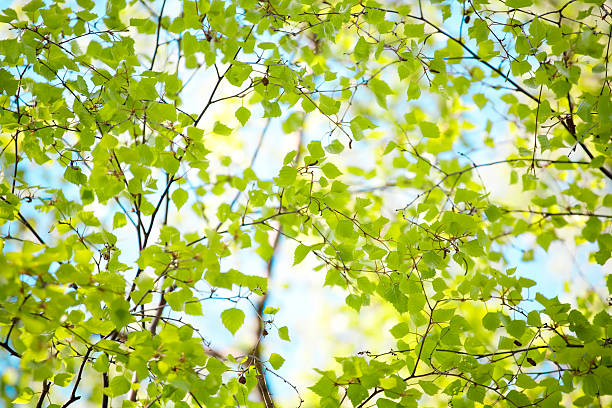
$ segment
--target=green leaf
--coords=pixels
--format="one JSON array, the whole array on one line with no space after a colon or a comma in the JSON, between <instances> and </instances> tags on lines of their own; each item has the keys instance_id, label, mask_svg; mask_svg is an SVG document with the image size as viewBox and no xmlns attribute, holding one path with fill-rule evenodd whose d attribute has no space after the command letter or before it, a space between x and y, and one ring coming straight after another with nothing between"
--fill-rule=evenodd
<instances>
[{"instance_id":1,"label":"green leaf","mask_svg":"<svg viewBox=\"0 0 612 408\"><path fill-rule=\"evenodd\" d=\"M525 321L519 320L513 320L506 324L506 330L509 334L518 339L522 336L525 331L526 327L526 325Z\"/></svg>"},{"instance_id":2,"label":"green leaf","mask_svg":"<svg viewBox=\"0 0 612 408\"><path fill-rule=\"evenodd\" d=\"M29 388L24 388L19 394L16 398L12 400L13 405L14 404L25 404L29 403L32 399L34 395L34 391L33 390Z\"/></svg>"},{"instance_id":3,"label":"green leaf","mask_svg":"<svg viewBox=\"0 0 612 408\"><path fill-rule=\"evenodd\" d=\"M301 244L299 244L294 253L294 260L293 265L296 265L302 262L305 258L307 254L311 251L311 247Z\"/></svg>"},{"instance_id":4,"label":"green leaf","mask_svg":"<svg viewBox=\"0 0 612 408\"><path fill-rule=\"evenodd\" d=\"M485 210L485 213L489 221L494 222L499 219L502 215L501 211L498 207L491 205Z\"/></svg>"},{"instance_id":5,"label":"green leaf","mask_svg":"<svg viewBox=\"0 0 612 408\"><path fill-rule=\"evenodd\" d=\"M113 229L117 229L122 227L126 225L127 221L126 217L123 213L119 212L118 212L114 214L113 219Z\"/></svg>"},{"instance_id":6,"label":"green leaf","mask_svg":"<svg viewBox=\"0 0 612 408\"><path fill-rule=\"evenodd\" d=\"M213 132L219 135L223 136L227 136L231 134L232 130L232 129L222 123L218 121L216 121L213 128Z\"/></svg>"},{"instance_id":7,"label":"green leaf","mask_svg":"<svg viewBox=\"0 0 612 408\"><path fill-rule=\"evenodd\" d=\"M369 59L371 46L364 38L360 36L354 48L353 53L354 51L354 56L357 62L365 62Z\"/></svg>"},{"instance_id":8,"label":"green leaf","mask_svg":"<svg viewBox=\"0 0 612 408\"><path fill-rule=\"evenodd\" d=\"M469 400L477 402L482 403L484 400L486 393L486 389L481 386L476 385L469 387L469 388L466 394Z\"/></svg>"},{"instance_id":9,"label":"green leaf","mask_svg":"<svg viewBox=\"0 0 612 408\"><path fill-rule=\"evenodd\" d=\"M530 311L528 314L527 319L527 323L531 326L538 327L542 325L540 317L540 313L536 311Z\"/></svg>"},{"instance_id":10,"label":"green leaf","mask_svg":"<svg viewBox=\"0 0 612 408\"><path fill-rule=\"evenodd\" d=\"M232 308L226 310L221 313L221 319L224 326L234 335L243 324L245 319L245 313L240 309L236 308Z\"/></svg>"},{"instance_id":11,"label":"green leaf","mask_svg":"<svg viewBox=\"0 0 612 408\"><path fill-rule=\"evenodd\" d=\"M368 82L368 86L374 93L380 106L386 108L387 106L386 101L386 97L393 94L392 90L387 83L380 80L376 78L371 78Z\"/></svg>"},{"instance_id":12,"label":"green leaf","mask_svg":"<svg viewBox=\"0 0 612 408\"><path fill-rule=\"evenodd\" d=\"M285 360L283 357L276 353L272 353L269 358L269 362L275 370L281 369L280 368L283 364Z\"/></svg>"},{"instance_id":13,"label":"green leaf","mask_svg":"<svg viewBox=\"0 0 612 408\"><path fill-rule=\"evenodd\" d=\"M264 313L267 314L273 315L277 313L279 310L279 308L274 308L270 306L268 306L264 309Z\"/></svg>"},{"instance_id":14,"label":"green leaf","mask_svg":"<svg viewBox=\"0 0 612 408\"><path fill-rule=\"evenodd\" d=\"M235 111L235 116L243 126L247 123L251 115L251 114L250 110L242 106Z\"/></svg>"},{"instance_id":15,"label":"green leaf","mask_svg":"<svg viewBox=\"0 0 612 408\"><path fill-rule=\"evenodd\" d=\"M475 202L477 202L480 195L479 193L474 191L460 188L459 187L456 191L455 196L455 202L477 203Z\"/></svg>"},{"instance_id":16,"label":"green leaf","mask_svg":"<svg viewBox=\"0 0 612 408\"><path fill-rule=\"evenodd\" d=\"M195 298L192 298L189 303L184 304L184 309L186 314L191 315L199 316L203 315L202 307L200 301Z\"/></svg>"},{"instance_id":17,"label":"green leaf","mask_svg":"<svg viewBox=\"0 0 612 408\"><path fill-rule=\"evenodd\" d=\"M327 178L332 179L339 177L343 173L333 164L328 162L321 166L321 168L323 172Z\"/></svg>"},{"instance_id":18,"label":"green leaf","mask_svg":"<svg viewBox=\"0 0 612 408\"><path fill-rule=\"evenodd\" d=\"M281 339L286 341L290 341L288 329L286 326L285 326L278 328L278 334Z\"/></svg>"},{"instance_id":19,"label":"green leaf","mask_svg":"<svg viewBox=\"0 0 612 408\"><path fill-rule=\"evenodd\" d=\"M401 405L391 400L384 398L379 398L376 402L376 404L377 408L399 408L400 406Z\"/></svg>"},{"instance_id":20,"label":"green leaf","mask_svg":"<svg viewBox=\"0 0 612 408\"><path fill-rule=\"evenodd\" d=\"M177 207L177 209L179 209L185 204L188 199L189 195L186 191L180 188L177 188L172 194L171 198L174 203Z\"/></svg>"},{"instance_id":21,"label":"green leaf","mask_svg":"<svg viewBox=\"0 0 612 408\"><path fill-rule=\"evenodd\" d=\"M126 394L130 389L130 381L123 376L114 376L110 381L110 391L112 396L118 396Z\"/></svg>"},{"instance_id":22,"label":"green leaf","mask_svg":"<svg viewBox=\"0 0 612 408\"><path fill-rule=\"evenodd\" d=\"M424 24L404 24L404 35L408 38L419 38L424 36Z\"/></svg>"},{"instance_id":23,"label":"green leaf","mask_svg":"<svg viewBox=\"0 0 612 408\"><path fill-rule=\"evenodd\" d=\"M150 117L159 122L168 121L176 121L177 117L176 110L174 106L170 104L154 102L150 105L149 112Z\"/></svg>"},{"instance_id":24,"label":"green leaf","mask_svg":"<svg viewBox=\"0 0 612 408\"><path fill-rule=\"evenodd\" d=\"M264 113L263 117L265 118L269 118L280 117L282 113L282 112L278 103L276 102L271 102L264 100L262 103L264 109Z\"/></svg>"},{"instance_id":25,"label":"green leaf","mask_svg":"<svg viewBox=\"0 0 612 408\"><path fill-rule=\"evenodd\" d=\"M95 361L93 365L93 368L97 371L101 373L107 373L109 369L109 362L108 355L105 353L101 353Z\"/></svg>"},{"instance_id":26,"label":"green leaf","mask_svg":"<svg viewBox=\"0 0 612 408\"><path fill-rule=\"evenodd\" d=\"M323 149L320 141L313 141L309 143L307 147L309 152L313 159L317 160L318 159L325 157L325 152Z\"/></svg>"},{"instance_id":27,"label":"green leaf","mask_svg":"<svg viewBox=\"0 0 612 408\"><path fill-rule=\"evenodd\" d=\"M340 102L332 98L325 95L321 94L319 100L319 110L326 115L333 115L339 112L341 104Z\"/></svg>"},{"instance_id":28,"label":"green leaf","mask_svg":"<svg viewBox=\"0 0 612 408\"><path fill-rule=\"evenodd\" d=\"M500 323L499 314L496 312L490 312L486 314L482 320L483 326L487 329L491 331L495 330L499 327L501 322Z\"/></svg>"},{"instance_id":29,"label":"green leaf","mask_svg":"<svg viewBox=\"0 0 612 408\"><path fill-rule=\"evenodd\" d=\"M303 112L294 112L290 115L289 115L282 125L283 131L286 133L291 133L296 131L301 128L304 122L304 116Z\"/></svg>"},{"instance_id":30,"label":"green leaf","mask_svg":"<svg viewBox=\"0 0 612 408\"><path fill-rule=\"evenodd\" d=\"M297 171L295 168L287 166L283 166L280 171L277 180L277 184L281 187L286 187L294 183L297 178Z\"/></svg>"},{"instance_id":31,"label":"green leaf","mask_svg":"<svg viewBox=\"0 0 612 408\"><path fill-rule=\"evenodd\" d=\"M481 109L484 108L484 107L488 101L488 99L482 94L479 93L472 96L472 97L477 106Z\"/></svg>"},{"instance_id":32,"label":"green leaf","mask_svg":"<svg viewBox=\"0 0 612 408\"><path fill-rule=\"evenodd\" d=\"M57 385L61 387L65 387L70 384L75 375L76 374L68 373L57 373L53 378L53 382Z\"/></svg>"},{"instance_id":33,"label":"green leaf","mask_svg":"<svg viewBox=\"0 0 612 408\"><path fill-rule=\"evenodd\" d=\"M434 123L426 121L423 121L419 123L419 127L423 136L429 138L439 138L440 136L440 132L438 126Z\"/></svg>"},{"instance_id":34,"label":"green leaf","mask_svg":"<svg viewBox=\"0 0 612 408\"><path fill-rule=\"evenodd\" d=\"M244 63L234 62L230 69L228 71L225 76L229 83L237 87L241 86L244 82L250 75L252 71L252 69L250 65Z\"/></svg>"},{"instance_id":35,"label":"green leaf","mask_svg":"<svg viewBox=\"0 0 612 408\"><path fill-rule=\"evenodd\" d=\"M516 383L516 385L524 389L529 389L537 387L538 385L536 381L528 375L522 373L517 376Z\"/></svg>"},{"instance_id":36,"label":"green leaf","mask_svg":"<svg viewBox=\"0 0 612 408\"><path fill-rule=\"evenodd\" d=\"M515 8L524 8L533 5L533 0L506 0L505 3L508 7Z\"/></svg>"},{"instance_id":37,"label":"green leaf","mask_svg":"<svg viewBox=\"0 0 612 408\"><path fill-rule=\"evenodd\" d=\"M363 385L359 384L350 384L347 389L347 394L351 402L355 407L369 396L368 390Z\"/></svg>"},{"instance_id":38,"label":"green leaf","mask_svg":"<svg viewBox=\"0 0 612 408\"><path fill-rule=\"evenodd\" d=\"M372 129L376 128L376 125L372 121L367 118L363 116L357 116L351 120L351 125L350 125L353 136L356 140L360 140L364 137L363 133L365 130Z\"/></svg>"},{"instance_id":39,"label":"green leaf","mask_svg":"<svg viewBox=\"0 0 612 408\"><path fill-rule=\"evenodd\" d=\"M344 145L336 139L334 139L330 144L325 147L325 148L328 152L333 154L337 154L341 153L344 149Z\"/></svg>"},{"instance_id":40,"label":"green leaf","mask_svg":"<svg viewBox=\"0 0 612 408\"><path fill-rule=\"evenodd\" d=\"M323 397L331 395L335 387L335 383L327 375L323 375L315 385L308 388L312 391L318 395Z\"/></svg>"},{"instance_id":41,"label":"green leaf","mask_svg":"<svg viewBox=\"0 0 612 408\"><path fill-rule=\"evenodd\" d=\"M437 394L438 393L440 388L433 383L434 382L426 381L419 381L419 385L427 395L433 396Z\"/></svg>"},{"instance_id":42,"label":"green leaf","mask_svg":"<svg viewBox=\"0 0 612 408\"><path fill-rule=\"evenodd\" d=\"M390 333L396 338L401 338L403 337L410 332L410 327L409 323L403 322L397 324L390 329Z\"/></svg>"},{"instance_id":43,"label":"green leaf","mask_svg":"<svg viewBox=\"0 0 612 408\"><path fill-rule=\"evenodd\" d=\"M158 160L156 164L166 171L169 174L174 174L179 170L180 162L172 154L165 152L158 156Z\"/></svg>"}]
</instances>

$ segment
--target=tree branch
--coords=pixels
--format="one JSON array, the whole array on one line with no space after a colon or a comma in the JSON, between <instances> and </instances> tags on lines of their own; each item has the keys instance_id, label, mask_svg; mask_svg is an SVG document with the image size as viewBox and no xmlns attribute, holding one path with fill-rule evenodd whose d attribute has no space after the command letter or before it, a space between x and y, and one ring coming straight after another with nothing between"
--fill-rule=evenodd
<instances>
[{"instance_id":1,"label":"tree branch","mask_svg":"<svg viewBox=\"0 0 612 408\"><path fill-rule=\"evenodd\" d=\"M212 90L208 100L206 104L199 115L194 122L192 126L196 127L208 109L212 104L213 98L220 84L225 76L234 64L230 63L228 67L222 75L218 75L217 81L214 86ZM252 26L249 32L244 39L245 43L250 36L255 26ZM242 49L240 46L233 57L234 61Z\"/></svg>"},{"instance_id":2,"label":"tree branch","mask_svg":"<svg viewBox=\"0 0 612 408\"><path fill-rule=\"evenodd\" d=\"M174 285L164 291L162 291L160 296L161 296L158 304L157 311L155 316L151 322L150 331L152 335L155 335L157 324L158 326L162 314L167 302L164 296L165 293L168 293L174 290L176 286ZM135 402L137 399L137 389L131 389L128 397L129 401ZM135 371L132 377L132 383L137 383L138 381L137 373ZM164 284L162 283L160 287Z\"/></svg>"},{"instance_id":3,"label":"tree branch","mask_svg":"<svg viewBox=\"0 0 612 408\"><path fill-rule=\"evenodd\" d=\"M21 354L20 354L17 352L11 347L10 346L7 341L3 341L5 342L0 342L0 347L1 347L8 351L9 354L15 357L21 358Z\"/></svg>"},{"instance_id":4,"label":"tree branch","mask_svg":"<svg viewBox=\"0 0 612 408\"><path fill-rule=\"evenodd\" d=\"M21 358L21 355L12 348L10 347L9 342L10 337L13 330L16 324L19 319L15 317L11 320L11 325L6 336L4 341L0 342L0 346L6 349L11 355L16 357Z\"/></svg>"},{"instance_id":5,"label":"tree branch","mask_svg":"<svg viewBox=\"0 0 612 408\"><path fill-rule=\"evenodd\" d=\"M88 360L88 358L94 346L89 346L84 356L78 372L76 378L75 383L72 390L70 398L61 408L66 408L74 402L80 399L82 397L76 395L80 382L82 378L84 367Z\"/></svg>"},{"instance_id":6,"label":"tree branch","mask_svg":"<svg viewBox=\"0 0 612 408\"><path fill-rule=\"evenodd\" d=\"M575 124L573 120L573 104L570 95L568 94L567 98L570 110L570 114L568 116L566 120L561 120L562 124L565 128L581 147L590 159L594 159L594 155L590 151L583 141L579 139L576 133L576 128ZM602 165L599 169L608 179L612 180L612 173L606 168Z\"/></svg>"},{"instance_id":7,"label":"tree branch","mask_svg":"<svg viewBox=\"0 0 612 408\"><path fill-rule=\"evenodd\" d=\"M109 399L108 395L103 392L101 408L108 408L109 404ZM102 373L103 383L103 389L109 387L109 376L107 372L103 372L105 373Z\"/></svg>"},{"instance_id":8,"label":"tree branch","mask_svg":"<svg viewBox=\"0 0 612 408\"><path fill-rule=\"evenodd\" d=\"M49 391L51 384L46 378L44 381L43 379L43 384L41 394L37 402L36 407L37 408L42 408L44 400Z\"/></svg>"},{"instance_id":9,"label":"tree branch","mask_svg":"<svg viewBox=\"0 0 612 408\"><path fill-rule=\"evenodd\" d=\"M162 26L162 21L164 10L166 4L166 0L163 0L163 1L160 12L158 16L157 26L156 41L155 47L150 66L150 70L153 70L157 54L159 47L159 42Z\"/></svg>"},{"instance_id":10,"label":"tree branch","mask_svg":"<svg viewBox=\"0 0 612 408\"><path fill-rule=\"evenodd\" d=\"M511 212L516 213L526 213L540 215L547 217L564 216L579 216L592 217L612 219L612 214L602 214L586 212L575 212L570 210L563 212L551 212L535 210L525 209L512 209L500 208L500 210L509 213Z\"/></svg>"},{"instance_id":11,"label":"tree branch","mask_svg":"<svg viewBox=\"0 0 612 408\"><path fill-rule=\"evenodd\" d=\"M255 367L257 372L258 387L257 388L261 400L263 401L266 408L272 408L275 406L265 376L265 367L262 363L262 353L263 349L262 344L265 337L265 323L263 319L264 311L269 294L268 288L265 293L260 298L257 305L257 310L258 322L256 336L257 334L257 342L252 354L252 363ZM272 254L267 263L266 272L266 276L269 282L272 276L275 257L277 253L279 245L281 233L281 227L279 227L272 246Z\"/></svg>"},{"instance_id":12,"label":"tree branch","mask_svg":"<svg viewBox=\"0 0 612 408\"><path fill-rule=\"evenodd\" d=\"M41 245L46 245L45 241L43 240L33 227L21 213L22 212L18 212L17 215L22 224L34 235ZM3 201L7 201L5 200L3 199Z\"/></svg>"},{"instance_id":13,"label":"tree branch","mask_svg":"<svg viewBox=\"0 0 612 408\"><path fill-rule=\"evenodd\" d=\"M265 377L266 368L262 363L263 342L265 338L265 323L263 319L264 311L270 292L269 288L260 298L257 304L258 325L256 330L257 342L253 351L252 364L256 367L258 384L257 389L261 399L267 408L273 408L275 404ZM272 247L272 254L266 265L266 276L269 282L273 275L274 261L279 250L280 238L282 234L282 226L279 225ZM299 134L297 146L297 153L293 160L294 165L298 163L300 159L304 136L302 128ZM252 167L262 144L263 138L270 122L268 120L251 161L251 167ZM279 213L283 204L279 203Z\"/></svg>"}]
</instances>

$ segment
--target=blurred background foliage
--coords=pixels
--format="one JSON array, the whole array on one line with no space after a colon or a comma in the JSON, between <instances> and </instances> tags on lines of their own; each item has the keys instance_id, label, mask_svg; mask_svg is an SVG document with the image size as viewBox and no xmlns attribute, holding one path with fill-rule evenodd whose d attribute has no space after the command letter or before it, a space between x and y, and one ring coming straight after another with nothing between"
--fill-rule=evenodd
<instances>
[{"instance_id":1,"label":"blurred background foliage","mask_svg":"<svg viewBox=\"0 0 612 408\"><path fill-rule=\"evenodd\" d=\"M327 407L506 406L511 407L608 406L612 389L610 274L612 201L611 114L609 59L612 33L612 8L605 1L355 1L159 0L59 1L33 0L4 3L0 16L1 257L0 280L0 393L5 405L134 407L317 406Z\"/></svg>"}]
</instances>

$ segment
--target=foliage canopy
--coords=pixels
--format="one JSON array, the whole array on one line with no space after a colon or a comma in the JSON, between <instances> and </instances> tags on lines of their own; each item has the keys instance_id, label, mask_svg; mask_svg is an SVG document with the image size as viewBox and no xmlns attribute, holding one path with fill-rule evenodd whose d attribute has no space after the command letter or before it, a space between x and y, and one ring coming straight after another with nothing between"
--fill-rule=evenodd
<instances>
[{"instance_id":1,"label":"foliage canopy","mask_svg":"<svg viewBox=\"0 0 612 408\"><path fill-rule=\"evenodd\" d=\"M0 12L0 113L1 169L0 365L15 367L17 378L3 375L0 392L6 403L59 408L89 401L101 407L352 406L356 407L479 406L522 407L605 406L612 395L612 322L609 311L612 278L604 276L612 253L612 116L610 50L612 34L612 8L602 0L491 0L439 1L195 0L30 0ZM384 330L383 339L322 368L309 390L295 388L296 396L279 400L268 385L292 356L263 346L272 337L292 342L294 321L274 319L280 305L270 304L268 285L280 247L292 250L293 265L308 264L346 299L345 315L380 309L381 320L363 322L354 330ZM527 262L564 245L588 254L587 288L573 286L568 301L535 286L543 277L522 272ZM240 337L242 327L255 320L255 340L240 354L217 351L196 322L220 304L219 329ZM255 162L262 145L274 152L263 165ZM514 247L525 248L520 258L510 254Z\"/></svg>"}]
</instances>

